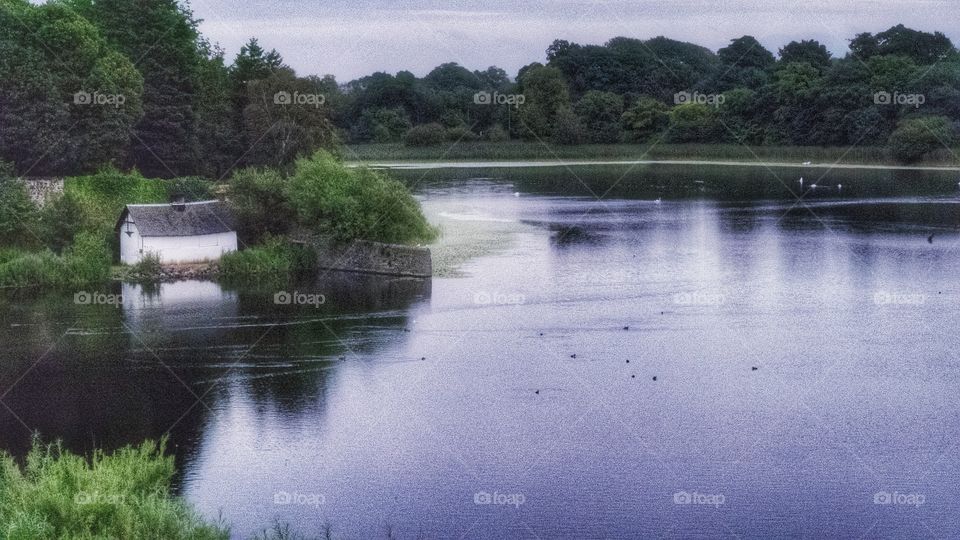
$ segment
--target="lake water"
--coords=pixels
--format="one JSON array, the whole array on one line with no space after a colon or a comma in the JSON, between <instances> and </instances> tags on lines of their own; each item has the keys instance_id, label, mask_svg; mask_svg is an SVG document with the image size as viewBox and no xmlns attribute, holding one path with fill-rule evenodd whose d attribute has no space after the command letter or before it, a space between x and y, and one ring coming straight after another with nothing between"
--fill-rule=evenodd
<instances>
[{"instance_id":1,"label":"lake water","mask_svg":"<svg viewBox=\"0 0 960 540\"><path fill-rule=\"evenodd\" d=\"M433 281L329 274L296 286L237 288L194 282L34 296L8 294L0 300L0 447L22 456L34 429L79 451L115 447L168 433L180 470L177 489L211 518L221 512L240 539L281 521L308 536L320 536L327 526L337 538L954 538L960 536L958 301L960 297L960 193L954 173L932 172L648 166L401 171L445 236L434 250L438 276Z\"/></svg>"}]
</instances>

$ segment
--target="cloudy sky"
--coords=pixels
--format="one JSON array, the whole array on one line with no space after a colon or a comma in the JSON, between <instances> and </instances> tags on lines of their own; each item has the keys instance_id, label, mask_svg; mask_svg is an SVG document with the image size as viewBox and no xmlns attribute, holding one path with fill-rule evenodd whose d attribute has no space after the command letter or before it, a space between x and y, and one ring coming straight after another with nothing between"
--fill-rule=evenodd
<instances>
[{"instance_id":1,"label":"cloudy sky","mask_svg":"<svg viewBox=\"0 0 960 540\"><path fill-rule=\"evenodd\" d=\"M405 0L389 1L335 0L316 1L290 0L191 0L195 14L203 20L202 33L225 48L230 59L250 36L257 36L265 47L279 49L287 62L302 74L334 74L341 83L377 71L409 70L420 76L442 62L455 61L473 70L497 64L513 76L520 67L533 61L543 61L546 47L557 37L581 43L602 43L614 36L648 38L660 35L697 43L716 50L733 38L750 33L773 51L791 40L815 38L826 44L836 56L847 52L847 40L862 31L878 32L901 22L916 29L944 31L955 43L960 43L960 9L955 0L661 0L586 0L520 1Z\"/></svg>"}]
</instances>

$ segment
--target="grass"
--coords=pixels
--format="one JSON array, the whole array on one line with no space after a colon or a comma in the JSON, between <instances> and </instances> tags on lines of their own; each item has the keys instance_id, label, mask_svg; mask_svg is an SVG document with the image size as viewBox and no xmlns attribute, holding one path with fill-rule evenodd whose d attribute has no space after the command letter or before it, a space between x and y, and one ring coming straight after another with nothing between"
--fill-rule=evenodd
<instances>
[{"instance_id":1,"label":"grass","mask_svg":"<svg viewBox=\"0 0 960 540\"><path fill-rule=\"evenodd\" d=\"M229 283L247 282L252 280L263 281L285 281L293 277L302 276L316 269L317 261L315 252L309 248L292 244L280 238L271 238L260 245L224 255L220 261L220 278Z\"/></svg>"},{"instance_id":2,"label":"grass","mask_svg":"<svg viewBox=\"0 0 960 540\"><path fill-rule=\"evenodd\" d=\"M191 506L171 493L171 483L175 470L173 458L165 455L165 442L147 442L138 447L126 447L110 455L97 450L89 459L66 452L59 444L41 445L36 440L23 468L19 467L11 457L0 453L0 537L11 540L46 538L97 539L122 538L216 540L229 538L229 530L221 524L207 523Z\"/></svg>"},{"instance_id":3,"label":"grass","mask_svg":"<svg viewBox=\"0 0 960 540\"><path fill-rule=\"evenodd\" d=\"M17 249L0 249L0 288L56 288L77 287L89 284L106 282L110 275L110 253L106 244L96 235L85 233L78 235L76 243L59 256L49 250L30 252Z\"/></svg>"},{"instance_id":4,"label":"grass","mask_svg":"<svg viewBox=\"0 0 960 540\"><path fill-rule=\"evenodd\" d=\"M852 148L830 147L747 146L724 144L668 144L658 145L636 144L603 144L568 146L523 141L504 142L465 142L454 145L442 145L426 147L410 147L399 143L354 145L346 147L344 157L351 162L418 161L457 161L580 160L673 160L740 161L802 162L895 165L899 164L884 147L856 147ZM921 164L953 166L960 165L960 150L941 149L928 155Z\"/></svg>"},{"instance_id":5,"label":"grass","mask_svg":"<svg viewBox=\"0 0 960 540\"><path fill-rule=\"evenodd\" d=\"M106 169L94 175L66 178L64 185L64 191L78 200L88 221L87 225L100 233L111 234L116 221L124 207L128 204L166 203L168 199L168 185L162 180L144 178L138 172L125 173L112 169Z\"/></svg>"}]
</instances>

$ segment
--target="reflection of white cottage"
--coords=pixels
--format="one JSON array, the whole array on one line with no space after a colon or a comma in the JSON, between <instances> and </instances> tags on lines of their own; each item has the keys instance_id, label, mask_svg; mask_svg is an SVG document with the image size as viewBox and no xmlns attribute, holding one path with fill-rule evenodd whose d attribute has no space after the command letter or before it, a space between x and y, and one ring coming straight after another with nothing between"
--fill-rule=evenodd
<instances>
[{"instance_id":1,"label":"reflection of white cottage","mask_svg":"<svg viewBox=\"0 0 960 540\"><path fill-rule=\"evenodd\" d=\"M237 250L237 237L231 215L225 204L219 201L161 204L127 205L115 226L120 239L120 259L123 264L136 264L147 254L156 254L162 263L180 263L218 260L222 254Z\"/></svg>"}]
</instances>

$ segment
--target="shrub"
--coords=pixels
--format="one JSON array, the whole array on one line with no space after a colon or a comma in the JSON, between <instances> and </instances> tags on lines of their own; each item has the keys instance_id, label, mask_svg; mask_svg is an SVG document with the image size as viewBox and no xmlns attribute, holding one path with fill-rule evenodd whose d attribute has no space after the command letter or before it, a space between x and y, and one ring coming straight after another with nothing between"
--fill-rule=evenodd
<instances>
[{"instance_id":1,"label":"shrub","mask_svg":"<svg viewBox=\"0 0 960 540\"><path fill-rule=\"evenodd\" d=\"M183 197L188 202L206 201L214 198L213 191L213 183L204 178L198 177L183 177L165 181L167 191L168 200L173 200L179 197Z\"/></svg>"},{"instance_id":2,"label":"shrub","mask_svg":"<svg viewBox=\"0 0 960 540\"><path fill-rule=\"evenodd\" d=\"M415 146L419 147L426 146L433 146L441 144L444 140L446 136L446 131L443 126L437 123L432 123L414 127L408 131L404 137L404 144L408 146Z\"/></svg>"},{"instance_id":3,"label":"shrub","mask_svg":"<svg viewBox=\"0 0 960 540\"><path fill-rule=\"evenodd\" d=\"M13 245L20 246L35 245L37 240L36 228L39 223L39 215L37 207L30 198L26 185L19 180L11 177L0 177L0 243L9 246Z\"/></svg>"},{"instance_id":4,"label":"shrub","mask_svg":"<svg viewBox=\"0 0 960 540\"><path fill-rule=\"evenodd\" d=\"M298 221L306 226L339 242L361 239L390 243L411 243L432 241L437 233L423 215L418 202L404 185L382 173L365 168L348 168L325 152L318 152L313 158L298 160L289 187L289 197L295 209Z\"/></svg>"},{"instance_id":5,"label":"shrub","mask_svg":"<svg viewBox=\"0 0 960 540\"><path fill-rule=\"evenodd\" d=\"M585 143L587 140L587 133L585 128L576 114L568 108L562 109L557 113L553 129L553 142L563 145L576 145Z\"/></svg>"},{"instance_id":6,"label":"shrub","mask_svg":"<svg viewBox=\"0 0 960 540\"><path fill-rule=\"evenodd\" d=\"M284 280L288 278L305 276L316 269L317 263L316 253L308 247L292 244L280 238L268 238L262 245L227 254L220 259L220 276L228 282L239 282L253 280Z\"/></svg>"},{"instance_id":7,"label":"shrub","mask_svg":"<svg viewBox=\"0 0 960 540\"><path fill-rule=\"evenodd\" d=\"M100 235L87 232L77 234L76 242L59 256L49 250L36 253L14 250L5 250L0 261L0 287L26 288L31 287L71 287L106 282L109 278L111 258L109 248Z\"/></svg>"},{"instance_id":8,"label":"shrub","mask_svg":"<svg viewBox=\"0 0 960 540\"><path fill-rule=\"evenodd\" d=\"M505 142L510 140L510 135L500 124L496 124L486 131L485 135L488 140L492 142Z\"/></svg>"},{"instance_id":9,"label":"shrub","mask_svg":"<svg viewBox=\"0 0 960 540\"><path fill-rule=\"evenodd\" d=\"M454 126L456 127L447 128L445 132L445 140L452 142L471 142L479 139L475 133L465 126Z\"/></svg>"},{"instance_id":10,"label":"shrub","mask_svg":"<svg viewBox=\"0 0 960 540\"><path fill-rule=\"evenodd\" d=\"M113 238L113 228L123 208L128 204L164 203L168 201L167 187L162 180L146 179L137 172L123 173L113 168L106 168L93 175L68 178L65 182L65 194L75 197L88 221L91 229L109 238Z\"/></svg>"},{"instance_id":11,"label":"shrub","mask_svg":"<svg viewBox=\"0 0 960 540\"><path fill-rule=\"evenodd\" d=\"M22 470L9 456L0 453L0 537L13 539L28 538L116 538L227 539L230 531L223 526L206 523L187 503L172 494L170 487L175 470L173 458L165 455L165 440L159 443L147 442L138 447L126 447L110 455L98 450L89 459L66 452L60 444L44 445L35 442Z\"/></svg>"},{"instance_id":12,"label":"shrub","mask_svg":"<svg viewBox=\"0 0 960 540\"><path fill-rule=\"evenodd\" d=\"M271 169L258 169L248 168L236 172L230 182L228 199L237 223L239 236L246 243L254 244L267 235L282 235L289 231L293 210L286 193L286 181L280 173Z\"/></svg>"},{"instance_id":13,"label":"shrub","mask_svg":"<svg viewBox=\"0 0 960 540\"><path fill-rule=\"evenodd\" d=\"M80 231L96 229L82 203L75 193L64 193L49 201L40 211L40 226L41 236L44 244L55 252L60 253L69 246L73 244L76 236Z\"/></svg>"},{"instance_id":14,"label":"shrub","mask_svg":"<svg viewBox=\"0 0 960 540\"><path fill-rule=\"evenodd\" d=\"M889 138L888 146L893 156L898 160L905 163L912 163L920 160L928 153L939 148L948 147L954 140L949 120L945 117L936 116L903 120Z\"/></svg>"}]
</instances>

